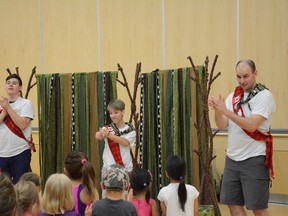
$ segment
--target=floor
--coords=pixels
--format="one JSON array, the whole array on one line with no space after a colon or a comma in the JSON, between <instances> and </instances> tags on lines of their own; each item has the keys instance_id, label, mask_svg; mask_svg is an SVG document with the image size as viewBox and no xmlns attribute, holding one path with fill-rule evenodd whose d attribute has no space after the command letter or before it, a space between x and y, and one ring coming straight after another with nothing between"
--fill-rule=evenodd
<instances>
[{"instance_id":1,"label":"floor","mask_svg":"<svg viewBox=\"0 0 288 216\"><path fill-rule=\"evenodd\" d=\"M288 205L279 204L269 203L269 212L271 216L287 216L288 214ZM219 204L220 209L222 216L229 216L230 214L227 206L225 205ZM247 211L247 216L254 216L253 212L251 211Z\"/></svg>"}]
</instances>

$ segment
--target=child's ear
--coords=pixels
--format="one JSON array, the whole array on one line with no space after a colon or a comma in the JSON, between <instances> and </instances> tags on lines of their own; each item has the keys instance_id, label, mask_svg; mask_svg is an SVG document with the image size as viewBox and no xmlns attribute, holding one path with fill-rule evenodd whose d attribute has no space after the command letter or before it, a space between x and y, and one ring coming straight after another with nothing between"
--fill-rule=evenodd
<instances>
[{"instance_id":1,"label":"child's ear","mask_svg":"<svg viewBox=\"0 0 288 216\"><path fill-rule=\"evenodd\" d=\"M168 179L170 179L170 178L166 170L165 169L165 174Z\"/></svg>"},{"instance_id":2,"label":"child's ear","mask_svg":"<svg viewBox=\"0 0 288 216\"><path fill-rule=\"evenodd\" d=\"M14 207L13 212L13 214L11 215L18 216L18 211L17 207Z\"/></svg>"},{"instance_id":3,"label":"child's ear","mask_svg":"<svg viewBox=\"0 0 288 216\"><path fill-rule=\"evenodd\" d=\"M36 203L35 202L32 206L31 212L34 213L35 213L35 216L39 211L39 205ZM34 214L33 213L33 215L34 215Z\"/></svg>"},{"instance_id":4,"label":"child's ear","mask_svg":"<svg viewBox=\"0 0 288 216\"><path fill-rule=\"evenodd\" d=\"M100 181L100 186L102 190L105 190L105 187L103 183L101 182Z\"/></svg>"},{"instance_id":5,"label":"child's ear","mask_svg":"<svg viewBox=\"0 0 288 216\"><path fill-rule=\"evenodd\" d=\"M64 166L63 170L64 174L68 175L66 168Z\"/></svg>"}]
</instances>

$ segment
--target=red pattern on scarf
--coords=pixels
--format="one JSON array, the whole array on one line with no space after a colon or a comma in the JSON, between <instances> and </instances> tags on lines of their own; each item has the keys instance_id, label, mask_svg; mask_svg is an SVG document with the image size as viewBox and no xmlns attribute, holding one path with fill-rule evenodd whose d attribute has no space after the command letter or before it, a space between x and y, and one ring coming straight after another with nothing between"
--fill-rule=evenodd
<instances>
[{"instance_id":1,"label":"red pattern on scarf","mask_svg":"<svg viewBox=\"0 0 288 216\"><path fill-rule=\"evenodd\" d=\"M23 140L27 141L31 148L33 152L36 152L36 148L34 143L33 142L32 136L31 134L31 138L30 140L26 139L26 138L22 131L13 121L9 115L6 115L6 116L3 121L6 125L13 133L19 137L25 139Z\"/></svg>"},{"instance_id":2,"label":"red pattern on scarf","mask_svg":"<svg viewBox=\"0 0 288 216\"><path fill-rule=\"evenodd\" d=\"M110 140L107 136L108 144L108 145L113 156L116 163L124 167L125 167L124 163L123 163L121 154L120 149L120 147L118 143L111 139ZM105 126L109 131L110 132L115 133L115 132L112 127L108 126L110 125L105 125Z\"/></svg>"},{"instance_id":3,"label":"red pattern on scarf","mask_svg":"<svg viewBox=\"0 0 288 216\"><path fill-rule=\"evenodd\" d=\"M269 133L267 135L256 129L254 132L250 132L242 128L245 133L252 138L258 141L266 141L266 159L265 163L266 167L270 169L270 176L274 179L273 157L273 138L269 130L267 133ZM237 86L234 92L232 103L234 113L236 113L237 114L240 110L242 114L242 117L245 117L244 114L242 107L242 106L237 107L237 103L239 102L241 98L244 93L244 90L239 86Z\"/></svg>"}]
</instances>

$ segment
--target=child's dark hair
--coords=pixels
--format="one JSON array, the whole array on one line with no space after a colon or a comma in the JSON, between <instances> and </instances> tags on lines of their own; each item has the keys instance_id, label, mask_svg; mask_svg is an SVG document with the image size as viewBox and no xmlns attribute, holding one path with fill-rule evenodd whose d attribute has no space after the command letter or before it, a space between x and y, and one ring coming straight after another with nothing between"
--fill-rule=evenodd
<instances>
[{"instance_id":1,"label":"child's dark hair","mask_svg":"<svg viewBox=\"0 0 288 216\"><path fill-rule=\"evenodd\" d=\"M87 190L88 194L92 194L92 188L97 186L96 185L96 180L95 182L96 177L94 169L92 165L88 160L87 156L82 152L78 151L72 151L67 154L67 155L65 159L65 164L64 164L67 174L70 178L72 180L77 180L83 178L83 184Z\"/></svg>"},{"instance_id":2,"label":"child's dark hair","mask_svg":"<svg viewBox=\"0 0 288 216\"><path fill-rule=\"evenodd\" d=\"M112 100L109 104L108 103L107 110L112 109L119 110L123 111L121 110L125 110L125 104L122 100L118 99L116 99Z\"/></svg>"},{"instance_id":3,"label":"child's dark hair","mask_svg":"<svg viewBox=\"0 0 288 216\"><path fill-rule=\"evenodd\" d=\"M131 172L130 181L131 187L133 190L133 195L136 195L141 192L146 191L145 198L147 203L149 203L150 199L150 192L149 185L152 180L151 174L147 170L140 168L136 168Z\"/></svg>"},{"instance_id":4,"label":"child's dark hair","mask_svg":"<svg viewBox=\"0 0 288 216\"><path fill-rule=\"evenodd\" d=\"M10 74L6 79L6 82L11 79L14 78L18 80L19 86L22 86L22 81L19 75L15 73L14 74Z\"/></svg>"},{"instance_id":5,"label":"child's dark hair","mask_svg":"<svg viewBox=\"0 0 288 216\"><path fill-rule=\"evenodd\" d=\"M187 200L187 192L184 179L185 179L186 168L186 164L185 160L180 157L175 155L172 155L167 158L166 163L165 169L169 177L170 178L174 180L179 181L178 192L179 203L182 210L183 211L185 211L185 204Z\"/></svg>"}]
</instances>

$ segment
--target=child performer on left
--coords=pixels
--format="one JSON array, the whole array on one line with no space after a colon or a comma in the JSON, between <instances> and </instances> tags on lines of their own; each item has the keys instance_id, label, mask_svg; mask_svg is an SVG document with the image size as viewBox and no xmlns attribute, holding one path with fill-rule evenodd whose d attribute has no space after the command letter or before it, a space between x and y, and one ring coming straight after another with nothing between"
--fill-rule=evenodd
<instances>
[{"instance_id":1,"label":"child performer on left","mask_svg":"<svg viewBox=\"0 0 288 216\"><path fill-rule=\"evenodd\" d=\"M35 147L32 140L32 127L31 122L34 117L34 111L32 103L28 100L21 97L20 93L22 89L22 81L18 74L10 74L6 79L6 88L7 96L0 96L0 168L2 172L8 174L11 178L14 184L16 184L21 176L26 172L30 171L31 153L31 149L35 152Z\"/></svg>"}]
</instances>

